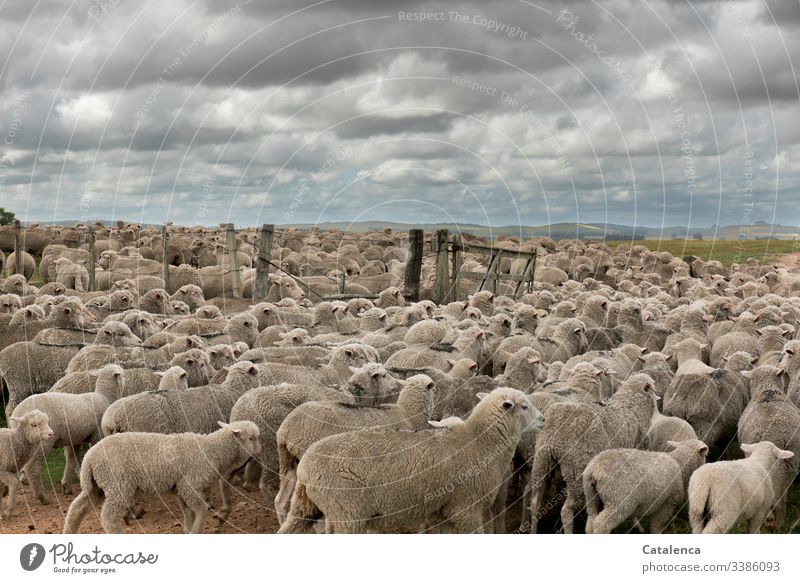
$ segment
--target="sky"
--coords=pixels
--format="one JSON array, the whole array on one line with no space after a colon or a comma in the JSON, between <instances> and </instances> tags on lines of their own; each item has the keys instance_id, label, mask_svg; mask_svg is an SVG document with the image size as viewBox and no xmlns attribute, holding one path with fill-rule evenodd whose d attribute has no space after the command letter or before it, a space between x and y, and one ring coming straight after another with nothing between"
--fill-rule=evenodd
<instances>
[{"instance_id":1,"label":"sky","mask_svg":"<svg viewBox=\"0 0 800 583\"><path fill-rule=\"evenodd\" d=\"M710 1L653 0L565 1L492 0L445 2L381 0L169 0L4 0L0 10L0 205L29 221L116 219L157 223L250 225L372 220L473 223L496 226L580 222L634 224L652 227L745 224L760 221L800 225L800 86L795 71L800 59L800 3L794 0Z\"/></svg>"}]
</instances>

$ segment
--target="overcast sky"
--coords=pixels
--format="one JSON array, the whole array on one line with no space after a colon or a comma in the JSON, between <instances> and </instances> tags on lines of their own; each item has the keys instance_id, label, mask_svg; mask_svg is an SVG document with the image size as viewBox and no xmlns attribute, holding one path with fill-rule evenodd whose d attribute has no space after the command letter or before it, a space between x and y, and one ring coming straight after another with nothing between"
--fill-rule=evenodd
<instances>
[{"instance_id":1,"label":"overcast sky","mask_svg":"<svg viewBox=\"0 0 800 583\"><path fill-rule=\"evenodd\" d=\"M794 69L800 61L800 4L795 0L724 2L626 0L565 2L514 0L438 2L383 0L274 1L189 0L0 0L0 195L0 204L26 220L117 219L194 224L381 220L535 225L564 221L623 223L649 226L735 224L758 220L800 224L800 88Z\"/></svg>"}]
</instances>

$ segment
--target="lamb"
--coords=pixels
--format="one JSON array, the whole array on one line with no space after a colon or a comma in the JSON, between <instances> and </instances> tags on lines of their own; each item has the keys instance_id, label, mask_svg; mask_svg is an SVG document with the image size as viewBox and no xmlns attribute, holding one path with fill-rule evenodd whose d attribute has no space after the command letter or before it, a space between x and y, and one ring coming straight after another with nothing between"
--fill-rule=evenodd
<instances>
[{"instance_id":1,"label":"lamb","mask_svg":"<svg viewBox=\"0 0 800 583\"><path fill-rule=\"evenodd\" d=\"M42 444L46 444L53 439L53 432L50 428L47 415L39 410L33 410L20 417L8 418L16 425L15 429L0 429L0 485L0 520L10 517L15 505L17 491L18 487L17 472L31 461ZM48 502L43 492L43 488L41 483L32 482L32 489L35 496L43 503ZM8 499L4 509L2 505L2 497L7 490Z\"/></svg>"},{"instance_id":2,"label":"lamb","mask_svg":"<svg viewBox=\"0 0 800 583\"><path fill-rule=\"evenodd\" d=\"M418 346L406 348L393 353L386 361L386 366L401 369L417 369L426 367L437 368L444 370L448 370L447 361L451 359L469 358L477 362L481 362L482 347L485 341L485 332L479 328L474 326L461 332L458 337L452 344L436 345L430 347Z\"/></svg>"},{"instance_id":3,"label":"lamb","mask_svg":"<svg viewBox=\"0 0 800 583\"><path fill-rule=\"evenodd\" d=\"M31 483L41 483L41 467L51 448L64 448L66 463L61 482L63 493L71 494L71 480L78 467L77 454L82 444L98 442L101 437L100 425L103 414L110 405L122 396L124 387L124 375L121 367L112 364L92 373L97 378L95 390L89 393L75 394L49 392L31 396L22 401L14 410L12 417L20 417L33 410L37 409L47 414L54 437L46 446L42 446L34 457L25 467L24 471Z\"/></svg>"},{"instance_id":4,"label":"lamb","mask_svg":"<svg viewBox=\"0 0 800 583\"><path fill-rule=\"evenodd\" d=\"M157 433L181 433L185 432L206 433L213 431L219 419L227 420L233 406L241 395L258 385L256 366L247 361L240 361L230 367L227 377L221 385L213 385L182 390L146 392L121 399L108 408L102 418L102 430L104 435L141 431Z\"/></svg>"},{"instance_id":5,"label":"lamb","mask_svg":"<svg viewBox=\"0 0 800 583\"><path fill-rule=\"evenodd\" d=\"M415 375L404 382L397 404L368 407L330 401L308 402L299 406L286 417L276 434L280 473L280 488L275 500L275 508L281 525L289 509L292 494L296 484L296 471L299 461L311 445L328 436L364 428L377 427L396 429L419 430L426 429L432 416L434 383L427 375Z\"/></svg>"},{"instance_id":6,"label":"lamb","mask_svg":"<svg viewBox=\"0 0 800 583\"><path fill-rule=\"evenodd\" d=\"M69 362L66 371L68 373L99 368L110 363L116 363L126 368L137 368L146 367L156 369L166 368L171 359L177 354L195 348L203 347L203 342L198 336L185 336L176 339L170 343L157 348L143 347L125 347L119 348L97 345L91 345L81 349Z\"/></svg>"},{"instance_id":7,"label":"lamb","mask_svg":"<svg viewBox=\"0 0 800 583\"><path fill-rule=\"evenodd\" d=\"M359 366L369 362L378 362L377 353L369 346L358 344L347 344L336 348L331 353L329 362L316 369L299 366L285 365L269 362L259 365L259 380L262 385L278 384L283 382L296 383L318 383L331 385L344 383L350 376L350 366Z\"/></svg>"},{"instance_id":8,"label":"lamb","mask_svg":"<svg viewBox=\"0 0 800 583\"><path fill-rule=\"evenodd\" d=\"M567 494L560 513L565 534L572 534L574 518L583 501L582 472L594 456L605 449L637 447L645 440L654 408L653 392L654 386L652 378L638 372L627 379L615 395L606 401L604 406L585 403L562 402L553 404L548 410L545 426L537 440L530 481L532 485L530 516L538 518L546 487L546 479L554 467L558 466L566 483ZM536 533L537 519L531 521L531 531Z\"/></svg>"},{"instance_id":9,"label":"lamb","mask_svg":"<svg viewBox=\"0 0 800 583\"><path fill-rule=\"evenodd\" d=\"M178 390L184 390L189 387L188 378L188 374L181 366L173 366L163 372L154 372L160 378L157 391Z\"/></svg>"},{"instance_id":10,"label":"lamb","mask_svg":"<svg viewBox=\"0 0 800 583\"><path fill-rule=\"evenodd\" d=\"M693 534L725 533L741 522L747 521L750 534L758 532L768 515L775 499L770 473L775 464L792 458L795 454L790 451L782 450L769 441L763 441L755 444L741 444L741 448L747 457L739 460L717 462L704 465L692 474L688 485L689 517Z\"/></svg>"},{"instance_id":11,"label":"lamb","mask_svg":"<svg viewBox=\"0 0 800 583\"><path fill-rule=\"evenodd\" d=\"M543 416L531 405L526 395L514 389L500 388L485 396L477 405L467 420L444 431L407 432L364 430L331 436L312 445L300 461L297 470L298 483L292 498L289 514L279 533L307 532L314 521L324 515L327 532L359 532L425 526L446 521L459 532L482 532L488 514L508 471L517 444L523 432L541 428ZM465 468L474 468L473 472L465 472Z\"/></svg>"},{"instance_id":12,"label":"lamb","mask_svg":"<svg viewBox=\"0 0 800 583\"><path fill-rule=\"evenodd\" d=\"M551 337L538 337L533 344L519 336L511 336L503 340L493 356L493 370L497 373L503 372L511 355L524 346L531 346L539 352L542 362L546 364L557 361L566 362L572 357L585 352L588 345L585 325L580 320L573 318L568 318L557 325Z\"/></svg>"},{"instance_id":13,"label":"lamb","mask_svg":"<svg viewBox=\"0 0 800 583\"><path fill-rule=\"evenodd\" d=\"M309 401L332 401L349 402L361 405L378 405L388 402L395 388L396 381L388 375L383 365L371 363L353 371L348 381L339 388L329 387L311 383L292 385L285 383L275 386L261 386L246 393L238 400L231 411L231 421L252 420L258 425L261 432L262 450L256 461L262 466L259 488L268 502L272 503L277 493L279 465L276 446L275 433L290 412L299 405Z\"/></svg>"},{"instance_id":14,"label":"lamb","mask_svg":"<svg viewBox=\"0 0 800 583\"><path fill-rule=\"evenodd\" d=\"M696 440L697 436L690 423L681 418L664 415L659 412L657 405L654 409L653 414L647 434L647 447L650 451L659 452L670 452L669 441L679 442L690 440Z\"/></svg>"},{"instance_id":15,"label":"lamb","mask_svg":"<svg viewBox=\"0 0 800 583\"><path fill-rule=\"evenodd\" d=\"M800 409L790 401L785 392L786 384L784 370L770 366L760 366L752 371L741 373L749 375L751 399L739 420L737 434L740 443L756 443L762 441L769 441L779 448L793 452L795 456L787 460L783 460L775 464L771 471L771 476L775 499L772 510L773 526L780 527L784 521L786 513L786 499L788 490L800 470Z\"/></svg>"},{"instance_id":16,"label":"lamb","mask_svg":"<svg viewBox=\"0 0 800 583\"><path fill-rule=\"evenodd\" d=\"M604 451L595 456L583 472L583 484L588 514L586 533L607 534L628 518L634 517L638 522L649 515L651 534L661 533L679 505L685 500L687 488L691 474L705 462L708 448L701 440L692 439L678 442L668 441L669 453L644 451L633 449L613 449Z\"/></svg>"},{"instance_id":17,"label":"lamb","mask_svg":"<svg viewBox=\"0 0 800 583\"><path fill-rule=\"evenodd\" d=\"M178 494L184 513L184 530L191 533L199 533L209 512L208 490L221 478L225 478L260 452L259 430L252 422L219 423L220 429L207 435L187 433L172 435L134 433L114 435L106 438L89 450L84 459L81 471L81 493L71 504L66 517L64 529L65 534L77 533L81 523L90 509L102 505L101 524L106 533L121 533L123 516L133 507L137 493L163 494L172 491Z\"/></svg>"}]
</instances>

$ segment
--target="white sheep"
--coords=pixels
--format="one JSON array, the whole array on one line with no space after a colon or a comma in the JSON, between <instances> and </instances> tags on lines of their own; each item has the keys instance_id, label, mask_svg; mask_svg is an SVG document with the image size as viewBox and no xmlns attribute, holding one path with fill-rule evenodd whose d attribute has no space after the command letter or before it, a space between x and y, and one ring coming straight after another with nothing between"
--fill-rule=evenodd
<instances>
[{"instance_id":1,"label":"white sheep","mask_svg":"<svg viewBox=\"0 0 800 583\"><path fill-rule=\"evenodd\" d=\"M14 509L18 485L17 474L32 458L42 443L47 443L53 439L53 432L49 427L47 414L38 410L33 410L20 417L11 417L10 420L16 424L16 429L0 428L0 519L8 518ZM32 487L34 494L41 502L46 503L41 482L32 482ZM8 499L5 508L1 505L4 492L8 491Z\"/></svg>"},{"instance_id":2,"label":"white sheep","mask_svg":"<svg viewBox=\"0 0 800 583\"><path fill-rule=\"evenodd\" d=\"M689 517L693 533L725 533L738 524L747 521L749 533L757 533L767 517L774 502L774 493L770 473L774 464L793 457L793 452L779 449L771 442L763 441L755 444L741 444L741 448L747 457L739 460L717 462L705 465L692 474L688 487Z\"/></svg>"},{"instance_id":3,"label":"white sheep","mask_svg":"<svg viewBox=\"0 0 800 583\"><path fill-rule=\"evenodd\" d=\"M122 519L133 506L137 494L159 494L174 492L178 495L184 514L184 530L191 533L199 533L209 512L209 490L220 478L225 479L249 459L260 452L259 432L255 424L246 421L227 424L220 421L218 431L204 435L186 433L169 435L142 433L127 433L110 436L91 448L84 458L81 470L81 493L72 503L66 516L64 534L76 533L87 512L93 507L102 507L101 524L107 534L123 532Z\"/></svg>"}]
</instances>

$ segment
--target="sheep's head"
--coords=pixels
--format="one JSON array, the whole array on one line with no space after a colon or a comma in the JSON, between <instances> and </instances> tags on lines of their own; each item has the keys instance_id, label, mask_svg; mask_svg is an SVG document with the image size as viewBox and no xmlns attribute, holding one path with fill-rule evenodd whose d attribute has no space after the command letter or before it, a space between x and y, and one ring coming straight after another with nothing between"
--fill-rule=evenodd
<instances>
[{"instance_id":1,"label":"sheep's head","mask_svg":"<svg viewBox=\"0 0 800 583\"><path fill-rule=\"evenodd\" d=\"M222 421L218 421L221 430L230 432L244 451L248 458L259 455L261 451L261 444L259 438L259 430L256 424L250 421L238 421L230 423L226 423Z\"/></svg>"},{"instance_id":2,"label":"sheep's head","mask_svg":"<svg viewBox=\"0 0 800 583\"><path fill-rule=\"evenodd\" d=\"M481 400L474 409L467 422L471 422L475 418L491 425L497 424L510 425L521 433L541 429L544 425L545 419L539 410L533 406L527 396L521 391L506 387L500 387L489 393L478 393L477 397Z\"/></svg>"},{"instance_id":3,"label":"sheep's head","mask_svg":"<svg viewBox=\"0 0 800 583\"><path fill-rule=\"evenodd\" d=\"M122 398L125 384L124 370L119 365L113 364L109 364L98 370L94 371L90 371L90 375L97 378L97 388L104 387L114 387L114 393L117 398Z\"/></svg>"},{"instance_id":4,"label":"sheep's head","mask_svg":"<svg viewBox=\"0 0 800 583\"><path fill-rule=\"evenodd\" d=\"M126 346L137 346L141 344L140 338L133 334L129 327L123 322L113 321L104 325L98 332L95 344L101 344L119 347Z\"/></svg>"},{"instance_id":5,"label":"sheep's head","mask_svg":"<svg viewBox=\"0 0 800 583\"><path fill-rule=\"evenodd\" d=\"M43 442L48 442L53 439L54 433L49 425L49 419L47 414L37 409L34 409L21 416L9 418L19 430L21 430L27 441L32 444L37 444Z\"/></svg>"},{"instance_id":6,"label":"sheep's head","mask_svg":"<svg viewBox=\"0 0 800 583\"><path fill-rule=\"evenodd\" d=\"M173 366L163 372L154 372L160 378L159 385L159 390L184 390L188 388L188 374L181 366Z\"/></svg>"}]
</instances>

